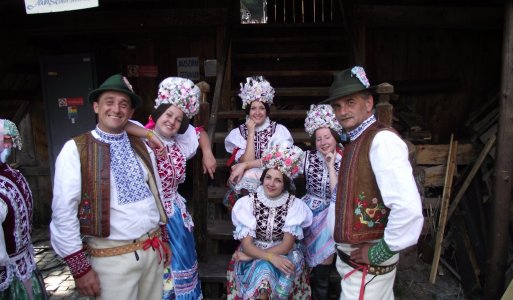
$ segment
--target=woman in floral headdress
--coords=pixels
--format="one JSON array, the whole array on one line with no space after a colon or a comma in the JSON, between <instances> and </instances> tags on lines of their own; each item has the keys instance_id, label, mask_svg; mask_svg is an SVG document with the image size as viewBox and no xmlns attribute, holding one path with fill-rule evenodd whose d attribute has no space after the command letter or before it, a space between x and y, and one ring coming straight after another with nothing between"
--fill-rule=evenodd
<instances>
[{"instance_id":1,"label":"woman in floral headdress","mask_svg":"<svg viewBox=\"0 0 513 300\"><path fill-rule=\"evenodd\" d=\"M225 139L225 150L232 155L227 165L231 165L234 162L243 162L250 161L261 158L264 151L274 145L283 144L293 145L293 139L286 127L269 119L270 107L273 103L274 94L274 90L268 81L261 76L255 76L246 78L246 83L242 84L239 96L242 100L242 108L246 113L246 122L238 127L232 130ZM224 201L225 205L231 207L239 195L244 195L255 190L259 184L259 179L262 172L258 167L247 171L239 182L232 188L236 195L230 191Z\"/></svg>"},{"instance_id":2,"label":"woman in floral headdress","mask_svg":"<svg viewBox=\"0 0 513 300\"><path fill-rule=\"evenodd\" d=\"M33 300L39 300L48 299L43 281L34 258L34 249L31 241L33 208L33 198L28 182L22 174L7 163L13 147L21 151L22 145L20 134L16 126L12 121L5 119L0 119L0 299Z\"/></svg>"},{"instance_id":3,"label":"woman in floral headdress","mask_svg":"<svg viewBox=\"0 0 513 300\"><path fill-rule=\"evenodd\" d=\"M256 191L239 199L235 204L232 211L232 221L235 227L234 238L242 242L234 254L230 263L227 275L228 280L227 285L228 299L286 299L290 296L294 299L310 299L310 290L304 271L304 257L296 241L303 239L303 229L311 224L312 213L305 203L291 194L292 181L302 170L301 164L303 160L301 149L295 146L283 147L276 145L264 153L261 162L264 169L261 176L261 182Z\"/></svg>"},{"instance_id":4,"label":"woman in floral headdress","mask_svg":"<svg viewBox=\"0 0 513 300\"><path fill-rule=\"evenodd\" d=\"M305 130L310 136L313 149L305 152L304 161L304 170L307 193L302 199L313 212L313 221L311 227L305 230L305 237L302 241L306 261L314 274L312 285L314 299L328 299L329 278L335 251L335 244L327 225L327 217L332 191L335 187L342 157L342 149L339 145L342 128L336 118L332 106L325 105L311 105L305 120Z\"/></svg>"},{"instance_id":5,"label":"woman in floral headdress","mask_svg":"<svg viewBox=\"0 0 513 300\"><path fill-rule=\"evenodd\" d=\"M199 112L199 104L200 90L193 82L188 79L177 77L168 77L159 84L158 96L155 100L155 109L150 118L150 122L145 127L151 130L142 130L130 125L126 130L130 133L145 137L154 144L158 143L154 136L158 137L163 143L166 151L164 155L157 155L157 167L160 179L160 193L162 202L168 218L167 228L172 256L171 263L164 273L164 290L163 299L202 299L201 283L198 277L198 266L193 233L193 221L186 208L186 201L177 191L179 185L185 181L186 161L194 156L199 144L198 139L204 138L199 131L189 124L189 120ZM201 147L204 155L213 156L209 147Z\"/></svg>"}]
</instances>

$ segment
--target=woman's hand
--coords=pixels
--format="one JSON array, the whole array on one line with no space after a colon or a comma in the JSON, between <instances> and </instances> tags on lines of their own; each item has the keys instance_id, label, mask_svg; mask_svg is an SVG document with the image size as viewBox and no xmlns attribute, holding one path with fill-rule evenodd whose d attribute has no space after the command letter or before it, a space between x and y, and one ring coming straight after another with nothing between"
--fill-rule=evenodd
<instances>
[{"instance_id":1,"label":"woman's hand","mask_svg":"<svg viewBox=\"0 0 513 300\"><path fill-rule=\"evenodd\" d=\"M204 151L202 159L203 173L204 174L208 173L209 174L211 179L214 179L214 175L217 165L217 164L216 160L211 151L206 153Z\"/></svg>"},{"instance_id":2,"label":"woman's hand","mask_svg":"<svg viewBox=\"0 0 513 300\"><path fill-rule=\"evenodd\" d=\"M229 178L229 182L234 185L238 183L246 170L246 163L242 162L244 163L239 163L232 166L231 169L231 173Z\"/></svg>"},{"instance_id":3,"label":"woman's hand","mask_svg":"<svg viewBox=\"0 0 513 300\"><path fill-rule=\"evenodd\" d=\"M233 259L237 261L249 261L253 259L253 258L245 254L244 252L240 251L236 251L233 256Z\"/></svg>"},{"instance_id":4,"label":"woman's hand","mask_svg":"<svg viewBox=\"0 0 513 300\"><path fill-rule=\"evenodd\" d=\"M268 259L271 264L277 268L282 272L286 274L290 274L294 273L295 269L294 265L291 261L284 257L283 256L274 254L269 252L268 255Z\"/></svg>"},{"instance_id":5,"label":"woman's hand","mask_svg":"<svg viewBox=\"0 0 513 300\"><path fill-rule=\"evenodd\" d=\"M248 129L248 133L254 133L255 131L256 123L252 119L248 119L246 122L246 125Z\"/></svg>"},{"instance_id":6,"label":"woman's hand","mask_svg":"<svg viewBox=\"0 0 513 300\"><path fill-rule=\"evenodd\" d=\"M165 147L163 143L160 139L156 134L150 133L152 134L147 134L147 140L150 147L150 148L154 149L158 156L159 155L165 154Z\"/></svg>"},{"instance_id":7,"label":"woman's hand","mask_svg":"<svg viewBox=\"0 0 513 300\"><path fill-rule=\"evenodd\" d=\"M333 167L334 167L335 163L335 154L332 152L325 154L325 160L328 167L328 168Z\"/></svg>"}]
</instances>

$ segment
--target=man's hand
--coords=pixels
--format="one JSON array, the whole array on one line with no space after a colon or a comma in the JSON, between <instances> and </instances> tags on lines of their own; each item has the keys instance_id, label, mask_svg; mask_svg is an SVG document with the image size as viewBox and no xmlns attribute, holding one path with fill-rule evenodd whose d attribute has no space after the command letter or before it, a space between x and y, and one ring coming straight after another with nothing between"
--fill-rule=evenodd
<instances>
[{"instance_id":1,"label":"man's hand","mask_svg":"<svg viewBox=\"0 0 513 300\"><path fill-rule=\"evenodd\" d=\"M361 264L370 264L369 258L368 255L369 249L375 244L369 243L364 243L366 244L361 244L353 246L354 250L350 253L350 259L354 261Z\"/></svg>"},{"instance_id":2,"label":"man's hand","mask_svg":"<svg viewBox=\"0 0 513 300\"><path fill-rule=\"evenodd\" d=\"M96 272L92 269L91 270L81 277L77 279L75 279L75 283L76 287L81 295L88 296L92 296L96 297L101 295L101 288L99 278Z\"/></svg>"},{"instance_id":3,"label":"man's hand","mask_svg":"<svg viewBox=\"0 0 513 300\"><path fill-rule=\"evenodd\" d=\"M161 242L163 253L162 253L164 260L164 268L168 266L169 266L170 262L171 262L172 254L169 244L166 242Z\"/></svg>"}]
</instances>

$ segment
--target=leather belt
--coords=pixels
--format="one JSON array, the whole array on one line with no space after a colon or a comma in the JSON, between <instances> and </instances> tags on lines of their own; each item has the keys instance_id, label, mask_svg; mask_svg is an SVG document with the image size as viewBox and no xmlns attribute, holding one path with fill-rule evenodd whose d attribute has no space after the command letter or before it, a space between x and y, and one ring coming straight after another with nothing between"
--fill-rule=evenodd
<instances>
[{"instance_id":1,"label":"leather belt","mask_svg":"<svg viewBox=\"0 0 513 300\"><path fill-rule=\"evenodd\" d=\"M373 275L381 275L386 274L392 271L396 268L397 264L398 263L394 263L394 264L384 266L368 265L367 266L367 273ZM362 271L362 266L366 266L364 264L360 264L350 259L350 256L345 253L339 249L337 248L336 248L338 256L339 256L341 260L353 268Z\"/></svg>"},{"instance_id":2,"label":"leather belt","mask_svg":"<svg viewBox=\"0 0 513 300\"><path fill-rule=\"evenodd\" d=\"M156 245L152 242L156 239L159 239L161 235L160 229L157 229L148 234L148 238L143 240L138 241L130 244L119 246L107 248L93 248L87 245L87 250L90 255L94 257L103 257L116 256L132 252L141 249L145 250ZM158 245L160 246L160 240Z\"/></svg>"}]
</instances>

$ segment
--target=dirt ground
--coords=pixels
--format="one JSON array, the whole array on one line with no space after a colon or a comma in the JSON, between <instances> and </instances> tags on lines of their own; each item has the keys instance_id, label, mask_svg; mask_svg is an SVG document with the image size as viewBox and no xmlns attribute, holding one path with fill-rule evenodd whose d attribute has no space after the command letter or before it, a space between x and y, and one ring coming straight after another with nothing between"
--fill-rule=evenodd
<instances>
[{"instance_id":1,"label":"dirt ground","mask_svg":"<svg viewBox=\"0 0 513 300\"><path fill-rule=\"evenodd\" d=\"M442 264L439 265L438 274L436 277L435 284L430 283L429 279L431 271L431 263L427 263L418 258L416 249L411 249L411 251L402 255L399 264L394 287L395 298L401 300L413 299L418 300L437 299L442 300L451 299L467 299L459 282Z\"/></svg>"}]
</instances>

